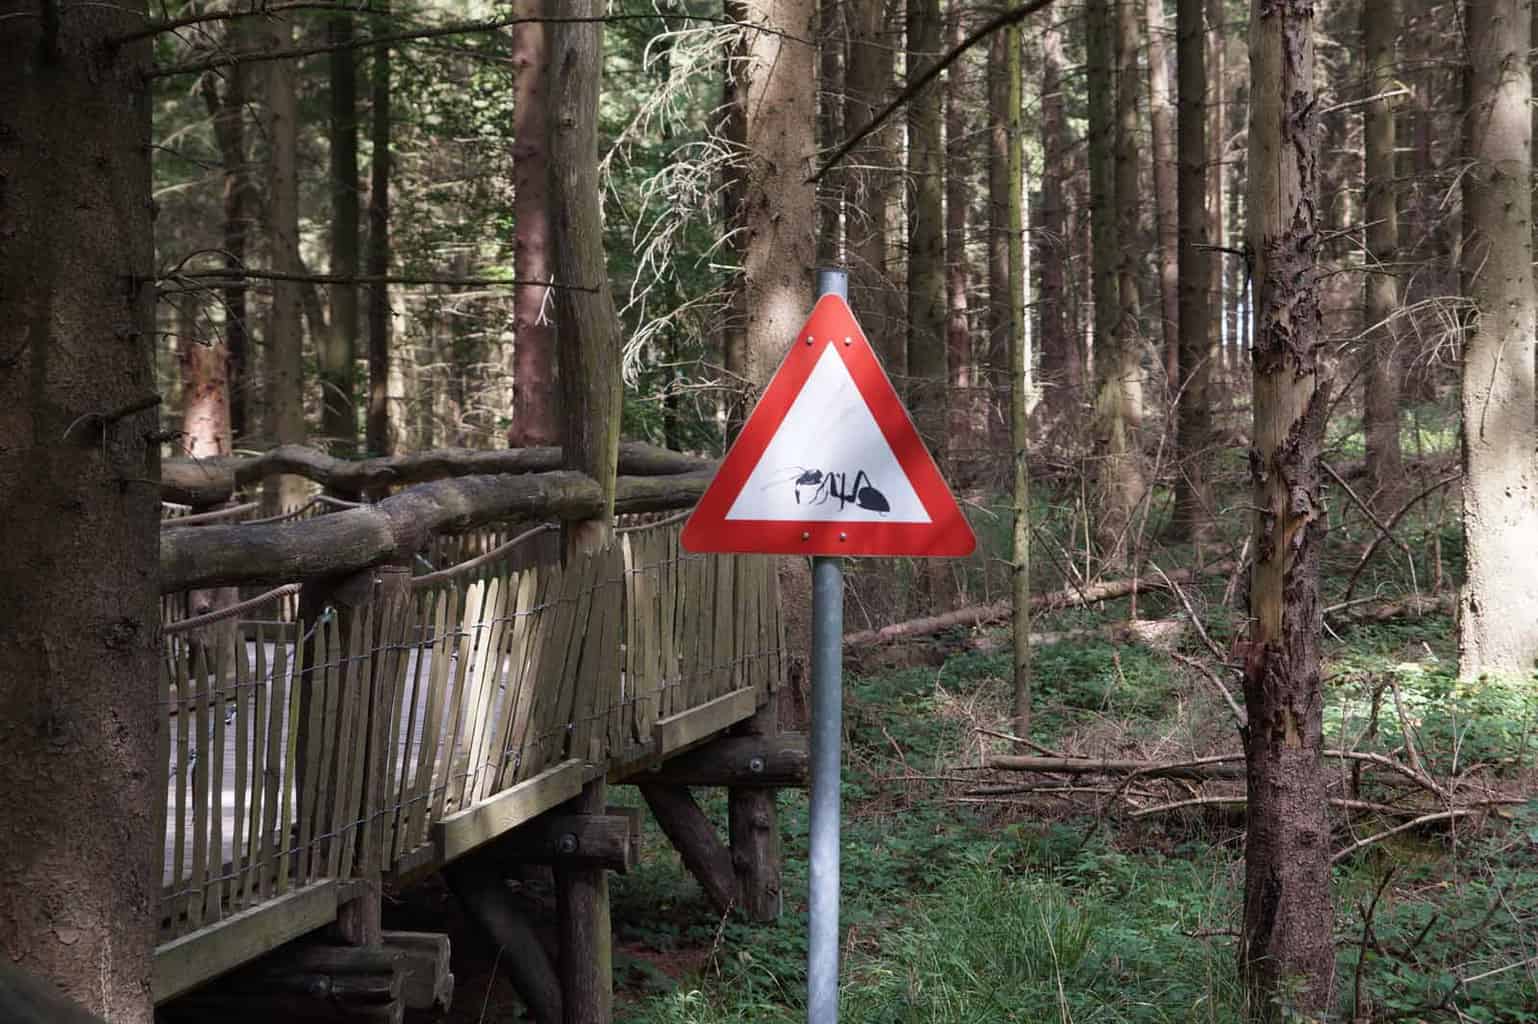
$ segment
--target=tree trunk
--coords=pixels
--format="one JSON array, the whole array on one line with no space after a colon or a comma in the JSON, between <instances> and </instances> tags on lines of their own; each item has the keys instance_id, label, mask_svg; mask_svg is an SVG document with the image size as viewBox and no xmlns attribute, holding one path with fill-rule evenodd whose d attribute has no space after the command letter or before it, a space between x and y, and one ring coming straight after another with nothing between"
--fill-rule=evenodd
<instances>
[{"instance_id":1,"label":"tree trunk","mask_svg":"<svg viewBox=\"0 0 1538 1024\"><path fill-rule=\"evenodd\" d=\"M330 181L332 198L331 249L331 274L344 277L356 277L359 267L359 194L357 92L357 55L351 44L355 34L352 10L342 7L328 19L328 43L340 47L329 54L331 119ZM354 381L359 320L357 285L337 284L330 285L330 331L316 336L320 366L322 434L343 455L357 448L357 414Z\"/></svg>"},{"instance_id":2,"label":"tree trunk","mask_svg":"<svg viewBox=\"0 0 1538 1024\"><path fill-rule=\"evenodd\" d=\"M733 258L727 261L733 267L725 283L727 305L722 332L722 360L729 384L725 399L726 443L734 439L750 408L748 380L748 317L745 266L747 243L744 223L747 171L747 125L746 121L747 63L747 14L744 0L723 0L723 9L727 17L740 26L724 51L722 74L722 107L724 114L720 132L728 157L722 171L721 220Z\"/></svg>"},{"instance_id":3,"label":"tree trunk","mask_svg":"<svg viewBox=\"0 0 1538 1024\"><path fill-rule=\"evenodd\" d=\"M1334 968L1325 779L1321 760L1323 698L1319 649L1318 561L1327 523L1320 487L1319 451L1328 403L1328 385L1319 385L1318 351L1323 347L1318 266L1317 152L1312 3L1308 0L1255 0L1252 11L1248 235L1255 263L1254 444L1250 456L1255 524L1249 603L1252 622L1245 655L1246 746L1248 806L1245 900L1240 956L1253 1020L1278 1021L1293 1013L1321 1018L1331 1009Z\"/></svg>"},{"instance_id":4,"label":"tree trunk","mask_svg":"<svg viewBox=\"0 0 1538 1024\"><path fill-rule=\"evenodd\" d=\"M226 267L234 271L244 268L247 234L250 228L249 202L251 185L245 144L246 66L237 64L224 72L225 89L221 97L216 76L206 74L199 83L213 127L223 173L222 216L222 241ZM229 430L232 441L244 438L250 425L249 408L247 298L246 283L234 275L234 284L221 293ZM246 35L244 18L227 22L225 45L234 52L241 51Z\"/></svg>"},{"instance_id":5,"label":"tree trunk","mask_svg":"<svg viewBox=\"0 0 1538 1024\"><path fill-rule=\"evenodd\" d=\"M888 373L896 379L906 374L906 340L896 328L900 318L892 313L896 295L887 272L889 257L886 234L889 208L893 205L895 135L899 123L893 118L851 153L844 179L849 199L845 231L852 272L851 301ZM845 76L845 126L850 132L869 122L886 100L892 81L894 47L889 38L883 0L847 0L844 7L850 41Z\"/></svg>"},{"instance_id":6,"label":"tree trunk","mask_svg":"<svg viewBox=\"0 0 1538 1024\"><path fill-rule=\"evenodd\" d=\"M970 184L968 175L969 161L961 158L968 133L967 117L960 62L948 70L944 96L946 145L953 158L945 164L946 340L948 375L948 423L945 435L947 458L954 474L961 478L971 478L980 462L972 456L980 440L972 431L976 378L972 354L968 304L969 266L966 249ZM965 27L961 12L954 3L949 18L950 46L960 43Z\"/></svg>"},{"instance_id":7,"label":"tree trunk","mask_svg":"<svg viewBox=\"0 0 1538 1024\"><path fill-rule=\"evenodd\" d=\"M1529 677L1538 654L1538 582L1532 540L1538 533L1538 482L1535 478L1535 307L1531 227L1531 72L1526 57L1530 33L1531 5L1520 0L1469 0L1465 8L1469 51L1467 91L1468 170L1463 175L1464 232L1463 267L1465 292L1477 311L1477 321L1465 339L1462 373L1463 521L1467 568L1460 599L1460 674L1467 679L1487 672Z\"/></svg>"},{"instance_id":8,"label":"tree trunk","mask_svg":"<svg viewBox=\"0 0 1538 1024\"><path fill-rule=\"evenodd\" d=\"M271 252L269 263L278 273L302 274L298 246L299 197L297 171L298 107L295 78L297 68L292 60L268 61L266 80L268 111L267 131L270 148L268 171L270 191L268 217ZM265 350L264 373L264 435L269 446L305 441L301 312L302 284L292 281L274 281ZM263 514L277 514L301 504L305 491L302 479L278 475L263 481ZM269 24L266 45L270 51L289 47L293 39L288 24L275 21Z\"/></svg>"},{"instance_id":9,"label":"tree trunk","mask_svg":"<svg viewBox=\"0 0 1538 1024\"><path fill-rule=\"evenodd\" d=\"M1183 540L1198 541L1211 532L1215 502L1211 486L1211 419L1209 389L1211 362L1210 272L1208 182L1206 38L1203 27L1203 0L1178 0L1177 13L1179 187L1178 192L1179 376L1171 378L1176 385L1177 429L1176 529Z\"/></svg>"},{"instance_id":10,"label":"tree trunk","mask_svg":"<svg viewBox=\"0 0 1538 1024\"><path fill-rule=\"evenodd\" d=\"M807 159L815 147L815 91L807 87L815 80L816 48L804 41L815 38L816 0L746 0L745 127L747 168L742 220L746 238L744 257L747 320L743 374L756 391L764 386L811 306L816 221L814 188L805 183Z\"/></svg>"},{"instance_id":11,"label":"tree trunk","mask_svg":"<svg viewBox=\"0 0 1538 1024\"><path fill-rule=\"evenodd\" d=\"M162 845L153 830L164 764L157 766L155 734L166 727L158 684L158 443L152 354L156 346L150 160L149 40L109 48L106 40L141 28L150 13L142 1L101 8L40 7L44 17L8 20L0 33L0 398L0 666L0 908L0 960L53 986L112 1024L151 1024L149 983Z\"/></svg>"},{"instance_id":12,"label":"tree trunk","mask_svg":"<svg viewBox=\"0 0 1538 1024\"><path fill-rule=\"evenodd\" d=\"M1040 368L1040 380L1048 407L1058 414L1070 410L1079 400L1083 382L1083 365L1077 333L1067 315L1069 303L1066 267L1070 262L1073 249L1068 233L1064 180L1072 171L1062 80L1066 62L1061 31L1050 23L1042 32L1041 129L1042 168L1039 181L1041 193L1037 252Z\"/></svg>"},{"instance_id":13,"label":"tree trunk","mask_svg":"<svg viewBox=\"0 0 1538 1024\"><path fill-rule=\"evenodd\" d=\"M1011 315L1009 284L1009 96L1007 32L1000 31L990 37L987 59L987 94L989 107L988 158L989 229L987 239L988 294L988 331L985 362L986 397L981 406L989 448L1002 448L1007 425L1003 408L1008 401ZM959 161L953 159L949 165L953 171Z\"/></svg>"},{"instance_id":14,"label":"tree trunk","mask_svg":"<svg viewBox=\"0 0 1538 1024\"><path fill-rule=\"evenodd\" d=\"M908 105L908 171L910 194L908 213L908 263L907 404L917 429L931 452L943 450L945 398L947 375L945 341L945 267L941 117L941 91L931 87L916 95ZM938 0L907 0L907 67L910 80L939 58L942 27Z\"/></svg>"},{"instance_id":15,"label":"tree trunk","mask_svg":"<svg viewBox=\"0 0 1538 1024\"><path fill-rule=\"evenodd\" d=\"M819 76L817 85L818 107L818 146L824 152L838 145L843 139L842 108L844 97L844 62L845 50L843 5L823 2L819 13L820 29L818 37ZM822 193L817 199L819 226L816 242L818 266L840 266L844 264L844 207L845 201L844 166L831 168L823 178Z\"/></svg>"},{"instance_id":16,"label":"tree trunk","mask_svg":"<svg viewBox=\"0 0 1538 1024\"><path fill-rule=\"evenodd\" d=\"M1164 363L1167 386L1173 395L1181 379L1179 336L1178 271L1178 213L1175 109L1171 97L1164 0L1146 0L1148 79L1155 208L1158 240L1157 259Z\"/></svg>"},{"instance_id":17,"label":"tree trunk","mask_svg":"<svg viewBox=\"0 0 1538 1024\"><path fill-rule=\"evenodd\" d=\"M1366 91L1371 100L1366 107L1364 122L1364 206L1366 213L1366 259L1368 266L1364 279L1364 311L1367 371L1363 377L1366 454L1371 502L1381 507L1392 507L1400 488L1402 465L1399 427L1400 381L1398 323L1399 306L1398 267L1398 200L1396 184L1396 124L1393 100L1382 96L1395 88L1396 69L1395 38L1399 29L1398 0L1388 0L1362 9L1361 20L1366 57Z\"/></svg>"},{"instance_id":18,"label":"tree trunk","mask_svg":"<svg viewBox=\"0 0 1538 1024\"><path fill-rule=\"evenodd\" d=\"M546 27L540 22L526 22L513 26L511 61L515 72L513 160L514 164L515 278L527 282L544 282L550 279L550 207L547 189L546 111L549 101L546 84ZM558 444L560 416L557 404L555 332L544 312L551 290L540 284L524 284L514 290L515 322L512 423L507 434L510 447L522 447ZM517 15L532 16L539 12L541 0L518 0L513 9Z\"/></svg>"},{"instance_id":19,"label":"tree trunk","mask_svg":"<svg viewBox=\"0 0 1538 1024\"><path fill-rule=\"evenodd\" d=\"M1127 564L1134 512L1142 496L1143 484L1134 438L1141 402L1140 369L1137 362L1135 244L1137 195L1135 135L1136 127L1135 18L1129 10L1117 19L1107 0L1089 0L1086 4L1089 94L1090 162L1095 308L1094 356L1097 387L1094 433L1096 487L1101 512L1095 529L1102 559L1111 567ZM1134 37L1131 57L1125 57L1124 29L1129 23ZM1134 72L1113 78L1113 68L1129 62ZM1112 111L1113 90L1117 99L1115 117Z\"/></svg>"},{"instance_id":20,"label":"tree trunk","mask_svg":"<svg viewBox=\"0 0 1538 1024\"><path fill-rule=\"evenodd\" d=\"M1031 724L1030 565L1030 502L1028 460L1029 427L1028 416L1029 359L1025 284L1027 276L1024 213L1025 209L1023 147L1024 133L1022 105L1022 33L1018 22L1005 29L1007 94L1006 107L1008 135L1007 168L1009 181L1007 220L1008 231L1009 365L1009 386L1012 462L1012 543L1011 562L1013 653L1013 720L1017 736L1028 736Z\"/></svg>"},{"instance_id":21,"label":"tree trunk","mask_svg":"<svg viewBox=\"0 0 1538 1024\"><path fill-rule=\"evenodd\" d=\"M391 68L389 45L374 46L371 85L372 116L371 131L371 181L368 214L369 225L367 259L368 275L383 276L388 273L390 257L389 227ZM390 425L389 394L391 330L391 314L388 285L376 284L369 288L367 310L368 334L368 402L366 418L366 445L369 455L389 455L393 449ZM376 25L384 23L389 17L389 0L376 0Z\"/></svg>"},{"instance_id":22,"label":"tree trunk","mask_svg":"<svg viewBox=\"0 0 1538 1024\"><path fill-rule=\"evenodd\" d=\"M1214 246L1226 246L1224 201L1227 146L1227 29L1222 0L1206 0L1207 42L1211 65L1209 79L1211 89L1208 107L1207 225L1208 237ZM1222 359L1226 311L1225 288L1225 266L1230 257L1215 254L1209 260L1210 332L1208 354L1208 402L1213 403L1229 391L1222 373Z\"/></svg>"},{"instance_id":23,"label":"tree trunk","mask_svg":"<svg viewBox=\"0 0 1538 1024\"><path fill-rule=\"evenodd\" d=\"M602 52L601 23L561 21L549 26L549 77L554 103L549 121L549 190L553 220L553 267L556 284L555 297L562 404L566 414L562 443L566 467L584 472L599 482L606 506L598 518L577 528L576 547L590 551L606 544L612 528L622 402L620 326L614 305L605 261L598 162L598 108ZM552 15L596 18L606 10L603 0L546 0L546 11Z\"/></svg>"}]
</instances>

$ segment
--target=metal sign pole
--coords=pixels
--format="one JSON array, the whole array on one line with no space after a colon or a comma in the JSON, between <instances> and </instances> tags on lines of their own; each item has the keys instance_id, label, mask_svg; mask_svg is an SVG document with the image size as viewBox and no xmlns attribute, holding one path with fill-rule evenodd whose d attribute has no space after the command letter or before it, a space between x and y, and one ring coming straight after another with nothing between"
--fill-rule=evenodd
<instances>
[{"instance_id":1,"label":"metal sign pole","mask_svg":"<svg viewBox=\"0 0 1538 1024\"><path fill-rule=\"evenodd\" d=\"M842 695L843 571L841 557L817 557L813 558L810 843L808 991L808 1024L836 1024L838 1018ZM832 293L847 299L848 279L844 270L820 269L817 278L817 297Z\"/></svg>"}]
</instances>

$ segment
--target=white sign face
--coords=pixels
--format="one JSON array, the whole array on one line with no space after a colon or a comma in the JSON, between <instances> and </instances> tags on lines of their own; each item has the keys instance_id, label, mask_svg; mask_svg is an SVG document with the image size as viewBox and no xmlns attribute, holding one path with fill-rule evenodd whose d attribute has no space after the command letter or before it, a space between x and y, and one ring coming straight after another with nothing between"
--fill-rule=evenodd
<instances>
[{"instance_id":1,"label":"white sign face","mask_svg":"<svg viewBox=\"0 0 1538 1024\"><path fill-rule=\"evenodd\" d=\"M825 349L729 511L725 519L809 522L877 522L930 524L931 520L839 355L831 345Z\"/></svg>"}]
</instances>

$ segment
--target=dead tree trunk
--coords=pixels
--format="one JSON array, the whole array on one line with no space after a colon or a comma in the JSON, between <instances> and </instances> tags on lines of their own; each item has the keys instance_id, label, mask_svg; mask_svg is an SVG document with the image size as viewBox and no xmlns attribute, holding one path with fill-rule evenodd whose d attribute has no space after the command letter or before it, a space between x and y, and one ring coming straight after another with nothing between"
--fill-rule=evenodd
<instances>
[{"instance_id":1,"label":"dead tree trunk","mask_svg":"<svg viewBox=\"0 0 1538 1024\"><path fill-rule=\"evenodd\" d=\"M1246 744L1248 807L1245 902L1239 954L1253 1020L1280 1021L1286 1013L1323 1016L1331 1008L1334 960L1322 736L1323 701L1319 648L1318 562L1326 525L1320 482L1319 451L1328 401L1328 384L1320 386L1319 350L1323 347L1318 266L1318 182L1313 49L1313 4L1307 0L1256 0L1252 8L1248 234L1255 263L1254 443L1250 456L1255 521L1249 603L1252 621L1245 659Z\"/></svg>"},{"instance_id":2,"label":"dead tree trunk","mask_svg":"<svg viewBox=\"0 0 1538 1024\"><path fill-rule=\"evenodd\" d=\"M150 14L144 2L89 9L30 8L42 17L6 18L0 36L0 451L0 729L0 959L115 1024L151 1024L149 980L161 870L161 838L152 834L159 790L154 737L165 726L158 685L157 543L158 400L152 362L155 340L148 75L152 54L148 39L113 48L106 41L139 28Z\"/></svg>"},{"instance_id":3,"label":"dead tree trunk","mask_svg":"<svg viewBox=\"0 0 1538 1024\"><path fill-rule=\"evenodd\" d=\"M1538 572L1534 572L1533 537L1538 534L1538 486L1533 459L1538 430L1535 420L1535 304L1531 228L1531 71L1525 56L1530 34L1531 5L1517 0L1471 0L1466 4L1468 169L1463 178L1464 227L1463 284L1479 318L1465 339L1463 363L1463 525L1468 569L1460 600L1460 674L1469 679L1488 672L1527 676L1538 657Z\"/></svg>"},{"instance_id":4,"label":"dead tree trunk","mask_svg":"<svg viewBox=\"0 0 1538 1024\"><path fill-rule=\"evenodd\" d=\"M550 277L550 205L549 201L546 110L549 102L546 79L546 27L539 22L526 22L513 26L511 61L515 70L513 160L514 164L515 278L525 282L547 282ZM514 292L515 336L514 340L512 422L507 435L511 448L559 444L559 411L557 404L555 332L545 311L552 291L541 283L517 285ZM518 0L513 9L517 15L538 15L542 0Z\"/></svg>"}]
</instances>

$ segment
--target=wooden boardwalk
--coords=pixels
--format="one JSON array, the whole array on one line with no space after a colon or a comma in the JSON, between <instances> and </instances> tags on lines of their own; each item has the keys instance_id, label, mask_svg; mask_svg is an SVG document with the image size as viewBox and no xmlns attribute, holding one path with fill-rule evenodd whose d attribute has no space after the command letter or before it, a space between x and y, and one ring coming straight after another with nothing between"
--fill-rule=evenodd
<instances>
[{"instance_id":1,"label":"wooden boardwalk","mask_svg":"<svg viewBox=\"0 0 1538 1024\"><path fill-rule=\"evenodd\" d=\"M248 636L234 627L167 633L159 762L165 774L165 856L153 990L160 1003L334 920L360 881L411 878L444 865L577 796L592 779L623 780L754 715L781 682L783 640L775 573L763 557L689 555L679 548L676 524L627 530L605 551L561 565L550 562L515 568L505 561L417 579L381 572L371 591L314 622Z\"/></svg>"}]
</instances>

